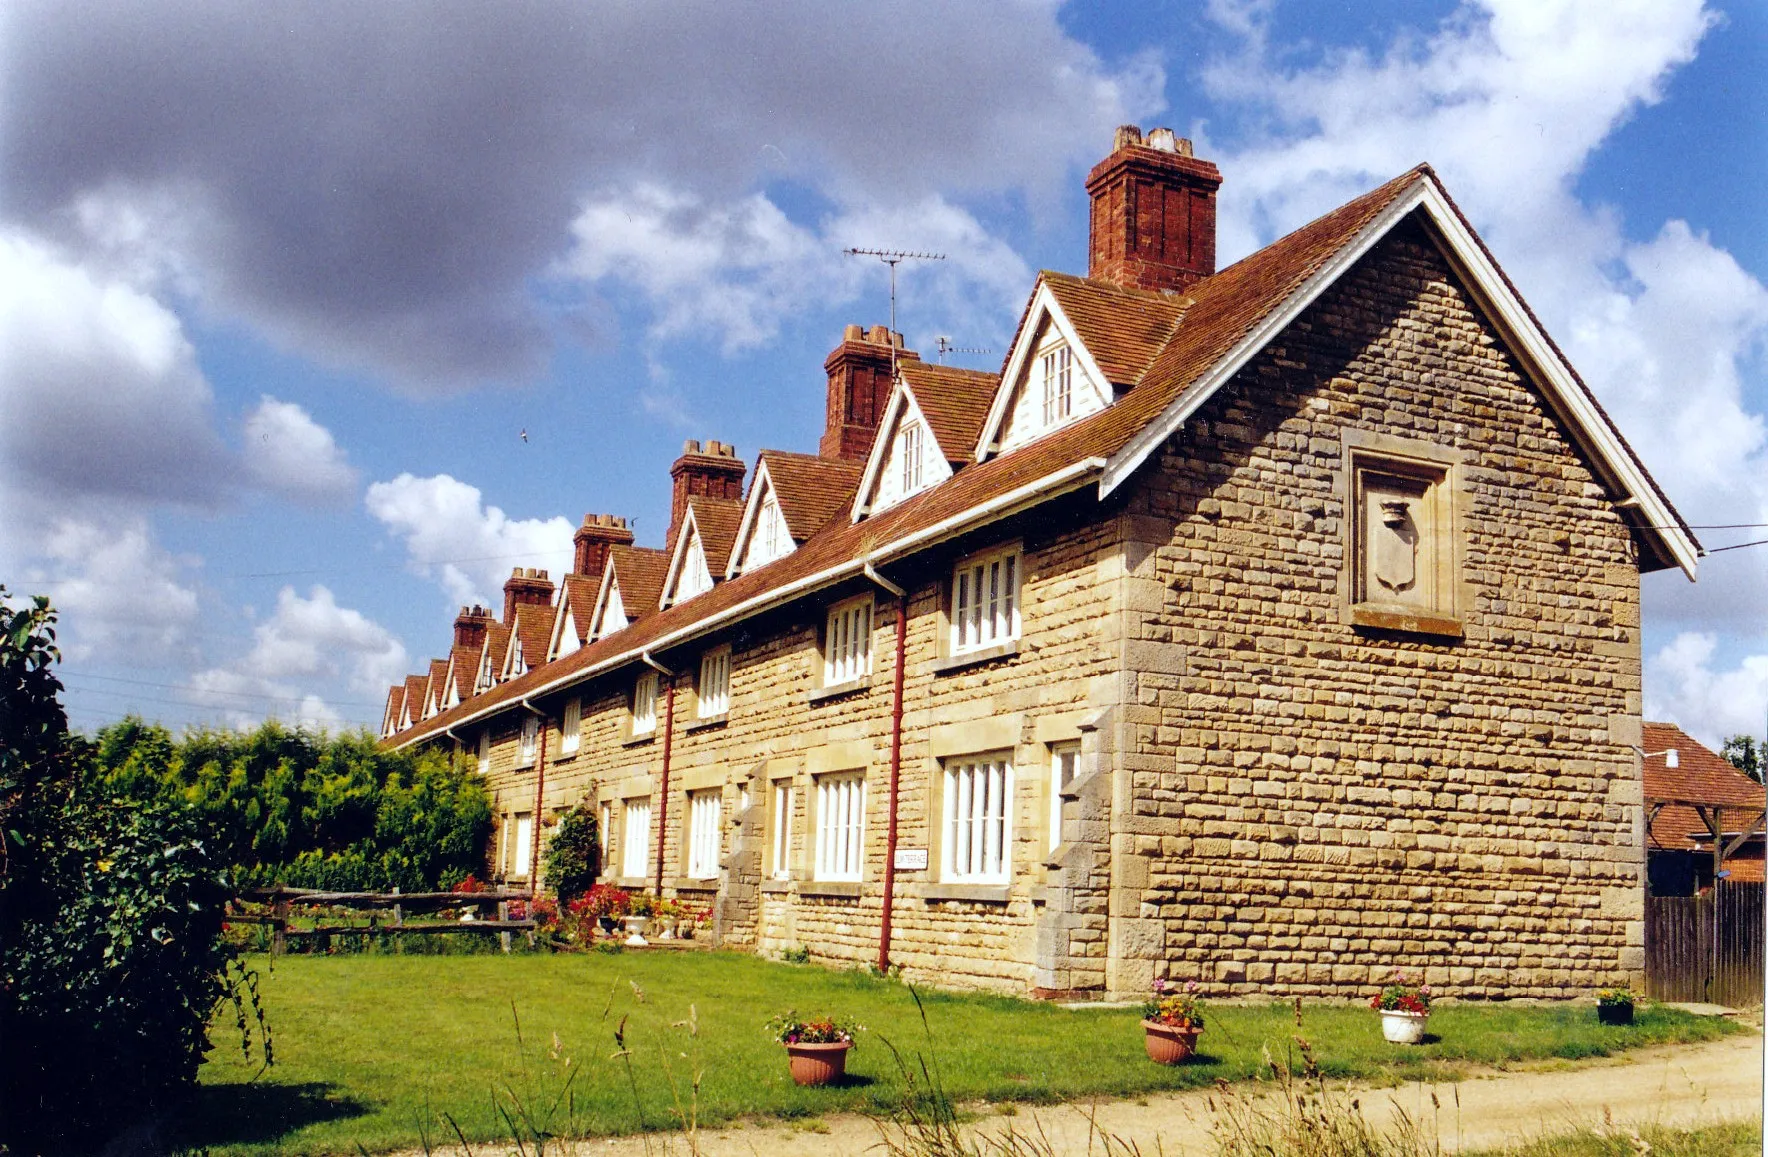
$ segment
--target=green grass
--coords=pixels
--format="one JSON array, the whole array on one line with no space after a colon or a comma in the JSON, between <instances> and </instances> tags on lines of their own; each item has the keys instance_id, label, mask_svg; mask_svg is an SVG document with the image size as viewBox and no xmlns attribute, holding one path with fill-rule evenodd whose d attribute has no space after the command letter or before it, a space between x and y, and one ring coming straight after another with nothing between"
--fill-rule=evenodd
<instances>
[{"instance_id":1,"label":"green grass","mask_svg":"<svg viewBox=\"0 0 1768 1157\"><path fill-rule=\"evenodd\" d=\"M1637 1137L1649 1145L1650 1157L1757 1157L1763 1152L1761 1122L1738 1122L1687 1129L1673 1129L1650 1125L1637 1131ZM1545 1136L1516 1146L1467 1155L1471 1157L1639 1157L1640 1151L1630 1130L1615 1128L1601 1131L1589 1130Z\"/></svg>"},{"instance_id":2,"label":"green grass","mask_svg":"<svg viewBox=\"0 0 1768 1157\"><path fill-rule=\"evenodd\" d=\"M887 1111L903 1092L887 1041L911 1057L930 1048L909 989L862 973L771 963L746 954L657 952L618 955L410 957L367 955L257 959L278 1062L263 1076L226 1046L229 1025L219 1026L197 1104L184 1129L184 1143L222 1153L350 1153L455 1141L451 1119L470 1141L509 1137L523 1107L552 1126L606 1134L673 1127L670 1073L689 1102L693 1071L702 1071L697 1110L704 1125L748 1114L807 1118L827 1111ZM1129 1096L1257 1075L1265 1046L1282 1058L1296 1029L1289 1005L1213 1007L1196 1063L1168 1070L1145 1060L1136 1010L1070 1010L1010 998L933 992L922 994L944 1088L956 1100L1050 1102L1095 1094ZM1644 1044L1711 1039L1733 1030L1725 1021L1645 1006L1631 1028L1599 1027L1593 1006L1447 1005L1432 1014L1430 1044L1405 1049L1382 1042L1377 1016L1358 1006L1309 1006L1304 1028L1329 1076L1400 1080L1449 1078L1469 1065L1597 1056ZM868 1028L849 1059L850 1083L837 1089L799 1090L788 1078L783 1052L763 1032L766 1019L786 1009L853 1016ZM614 1033L623 1022L627 1057L618 1057Z\"/></svg>"}]
</instances>

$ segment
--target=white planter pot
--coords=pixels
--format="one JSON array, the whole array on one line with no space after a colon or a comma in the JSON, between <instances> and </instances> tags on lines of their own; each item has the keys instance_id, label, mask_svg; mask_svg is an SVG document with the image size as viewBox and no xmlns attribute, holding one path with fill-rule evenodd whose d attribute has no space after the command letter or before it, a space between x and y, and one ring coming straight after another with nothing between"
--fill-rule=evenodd
<instances>
[{"instance_id":1,"label":"white planter pot","mask_svg":"<svg viewBox=\"0 0 1768 1157\"><path fill-rule=\"evenodd\" d=\"M1399 1010L1379 1010L1382 1020L1383 1035L1388 1042L1399 1044L1421 1044L1430 1013L1416 1013Z\"/></svg>"}]
</instances>

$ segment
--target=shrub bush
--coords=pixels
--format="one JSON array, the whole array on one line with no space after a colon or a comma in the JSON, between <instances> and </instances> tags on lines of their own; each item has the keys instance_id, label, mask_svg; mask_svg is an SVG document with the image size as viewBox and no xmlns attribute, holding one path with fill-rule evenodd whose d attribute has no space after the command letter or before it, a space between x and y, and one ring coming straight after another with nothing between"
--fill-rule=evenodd
<instances>
[{"instance_id":1,"label":"shrub bush","mask_svg":"<svg viewBox=\"0 0 1768 1157\"><path fill-rule=\"evenodd\" d=\"M594 885L600 866L600 846L598 820L589 806L579 804L560 819L549 843L545 856L545 880L562 904L588 892Z\"/></svg>"}]
</instances>

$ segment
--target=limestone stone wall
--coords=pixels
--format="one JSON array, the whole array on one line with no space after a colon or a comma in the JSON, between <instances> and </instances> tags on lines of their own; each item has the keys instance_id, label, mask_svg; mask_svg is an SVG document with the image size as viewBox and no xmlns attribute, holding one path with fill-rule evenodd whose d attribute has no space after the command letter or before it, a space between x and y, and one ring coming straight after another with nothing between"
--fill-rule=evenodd
<instances>
[{"instance_id":1,"label":"limestone stone wall","mask_svg":"<svg viewBox=\"0 0 1768 1157\"><path fill-rule=\"evenodd\" d=\"M1245 369L1171 441L1128 505L1128 742L1120 762L1132 785L1113 830L1112 954L1126 956L1113 986L1128 991L1150 977L1197 978L1214 992L1357 995L1399 966L1458 996L1572 996L1642 969L1637 719L1640 710L1639 597L1634 547L1607 494L1422 231L1402 227ZM1437 448L1452 460L1453 526L1460 636L1356 626L1347 607L1347 569L1358 565L1344 457L1369 436Z\"/></svg>"}]
</instances>

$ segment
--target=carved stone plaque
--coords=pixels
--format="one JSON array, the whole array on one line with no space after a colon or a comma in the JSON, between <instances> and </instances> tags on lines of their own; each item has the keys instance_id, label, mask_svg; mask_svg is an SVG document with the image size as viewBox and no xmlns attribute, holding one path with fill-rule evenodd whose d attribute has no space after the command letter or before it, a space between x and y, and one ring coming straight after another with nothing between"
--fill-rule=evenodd
<instances>
[{"instance_id":1,"label":"carved stone plaque","mask_svg":"<svg viewBox=\"0 0 1768 1157\"><path fill-rule=\"evenodd\" d=\"M1425 480L1369 471L1363 475L1362 561L1364 568L1363 600L1424 606L1430 601L1429 581L1431 560L1426 556L1430 548L1430 504L1427 500L1428 484Z\"/></svg>"}]
</instances>

